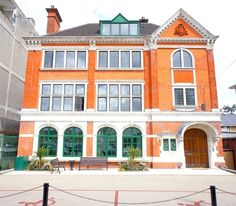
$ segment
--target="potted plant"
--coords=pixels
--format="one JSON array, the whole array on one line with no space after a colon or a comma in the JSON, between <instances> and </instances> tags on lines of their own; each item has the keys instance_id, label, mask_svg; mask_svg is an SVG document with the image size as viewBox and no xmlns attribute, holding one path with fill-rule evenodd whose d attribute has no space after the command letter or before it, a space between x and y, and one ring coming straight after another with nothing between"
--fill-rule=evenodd
<instances>
[{"instance_id":1,"label":"potted plant","mask_svg":"<svg viewBox=\"0 0 236 206\"><path fill-rule=\"evenodd\" d=\"M148 170L146 164L145 164L142 162L138 162L136 159L136 158L141 156L141 152L139 148L135 148L132 146L130 147L128 147L128 158L127 162L122 162L120 165L120 171L146 171Z\"/></svg>"},{"instance_id":2,"label":"potted plant","mask_svg":"<svg viewBox=\"0 0 236 206\"><path fill-rule=\"evenodd\" d=\"M36 157L35 155L32 160L30 162L28 166L28 169L31 170L50 170L51 168L50 164L48 160L43 159L43 157L47 155L47 148L41 147L40 147L36 153Z\"/></svg>"}]
</instances>

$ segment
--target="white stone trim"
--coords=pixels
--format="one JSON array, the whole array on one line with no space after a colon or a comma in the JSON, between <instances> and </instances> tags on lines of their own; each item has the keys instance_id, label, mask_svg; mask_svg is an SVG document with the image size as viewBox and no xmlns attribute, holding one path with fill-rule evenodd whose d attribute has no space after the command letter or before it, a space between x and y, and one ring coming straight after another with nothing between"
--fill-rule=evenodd
<instances>
[{"instance_id":1,"label":"white stone trim","mask_svg":"<svg viewBox=\"0 0 236 206\"><path fill-rule=\"evenodd\" d=\"M199 23L194 19L186 12L182 9L180 9L173 15L161 26L152 34L153 39L154 38L158 37L162 33L173 23L178 19L180 18L184 20L186 22L195 30L205 38L209 38L214 40L218 37L212 34Z\"/></svg>"},{"instance_id":2,"label":"white stone trim","mask_svg":"<svg viewBox=\"0 0 236 206\"><path fill-rule=\"evenodd\" d=\"M94 112L90 111L80 112L49 112L25 111L21 111L21 121L34 121L38 122L43 121L66 121L64 122L71 121L99 121L97 122L106 121L110 122L125 121L129 121L136 122L138 119L138 122L149 122L153 121L158 122L174 122L172 121L181 122L189 121L192 122L219 122L221 121L220 117L220 113L204 112L183 112L179 111L167 112Z\"/></svg>"}]
</instances>

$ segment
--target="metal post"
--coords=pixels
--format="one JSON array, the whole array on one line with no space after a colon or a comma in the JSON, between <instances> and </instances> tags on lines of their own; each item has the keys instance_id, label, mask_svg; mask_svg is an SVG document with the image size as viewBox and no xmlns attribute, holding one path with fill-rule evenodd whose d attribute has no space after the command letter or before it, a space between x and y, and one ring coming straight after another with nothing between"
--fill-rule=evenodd
<instances>
[{"instance_id":1,"label":"metal post","mask_svg":"<svg viewBox=\"0 0 236 206\"><path fill-rule=\"evenodd\" d=\"M43 193L43 202L42 206L48 206L48 195L49 189L48 191L49 185L49 183L44 183L43 188L44 186Z\"/></svg>"},{"instance_id":2,"label":"metal post","mask_svg":"<svg viewBox=\"0 0 236 206\"><path fill-rule=\"evenodd\" d=\"M210 187L211 197L211 205L213 206L217 206L216 194L216 190L215 186L211 185Z\"/></svg>"}]
</instances>

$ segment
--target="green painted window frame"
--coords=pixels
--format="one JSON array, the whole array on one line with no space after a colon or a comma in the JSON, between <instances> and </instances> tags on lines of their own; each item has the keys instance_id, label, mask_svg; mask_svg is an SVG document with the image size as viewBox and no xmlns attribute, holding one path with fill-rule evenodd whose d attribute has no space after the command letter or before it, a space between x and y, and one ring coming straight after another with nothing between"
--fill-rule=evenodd
<instances>
[{"instance_id":1,"label":"green painted window frame","mask_svg":"<svg viewBox=\"0 0 236 206\"><path fill-rule=\"evenodd\" d=\"M115 130L113 128L109 127L104 127L100 129L99 130L97 133L97 157L117 157L117 134ZM104 138L105 140L105 155L100 155L99 147L100 143L99 142L101 138ZM114 141L115 147L115 155L111 155L107 154L109 153L109 140L112 141ZM109 130L113 131L115 133L113 134L109 134ZM115 138L115 140L111 140L111 138ZM100 134L98 133L103 133L102 132L106 134Z\"/></svg>"},{"instance_id":2,"label":"green painted window frame","mask_svg":"<svg viewBox=\"0 0 236 206\"><path fill-rule=\"evenodd\" d=\"M176 139L172 138L165 138L161 141L163 141L163 143L162 147L164 152L176 152L177 150L177 144Z\"/></svg>"},{"instance_id":3,"label":"green painted window frame","mask_svg":"<svg viewBox=\"0 0 236 206\"><path fill-rule=\"evenodd\" d=\"M141 131L137 128L133 127L128 127L130 128L127 128L123 131L122 136L122 157L128 157L128 151L126 155L124 152L125 152L125 139L126 137L129 141L127 145L128 148L130 146L136 148L140 148L141 152L140 156L141 158L143 154L142 147L142 136L143 136ZM134 142L134 140L135 138L140 139L141 147L135 147ZM140 135L136 135L134 134L134 130L135 130L140 133L142 134ZM131 130L131 133L129 134L124 134L124 133L129 130Z\"/></svg>"},{"instance_id":4,"label":"green painted window frame","mask_svg":"<svg viewBox=\"0 0 236 206\"><path fill-rule=\"evenodd\" d=\"M57 155L58 138L58 133L56 129L52 127L45 127L41 129L39 133L38 144L38 149L43 146L44 147L48 149L47 153L46 156L49 157L56 157ZM51 142L54 141L56 142L56 145L53 145L55 149L54 150L50 149L49 150L48 148L50 144L50 139L51 137ZM44 137L46 140L46 144L40 142ZM46 130L46 134L40 134L45 130ZM50 154L53 150L55 153ZM52 135L51 133L52 131Z\"/></svg>"},{"instance_id":5,"label":"green painted window frame","mask_svg":"<svg viewBox=\"0 0 236 206\"><path fill-rule=\"evenodd\" d=\"M64 131L63 140L63 157L82 157L83 155L83 133L81 129L77 127L69 127ZM66 141L67 138L71 138L71 156L70 154L68 155L65 154L66 148L66 146L65 146L67 142ZM78 151L79 155L76 155L76 144L80 146L78 147L81 148L81 149L80 153L78 148ZM75 129L78 129L79 133L77 135ZM71 134L66 134L67 132L69 133L70 131L71 129ZM78 138L79 141L78 142L74 141Z\"/></svg>"}]
</instances>

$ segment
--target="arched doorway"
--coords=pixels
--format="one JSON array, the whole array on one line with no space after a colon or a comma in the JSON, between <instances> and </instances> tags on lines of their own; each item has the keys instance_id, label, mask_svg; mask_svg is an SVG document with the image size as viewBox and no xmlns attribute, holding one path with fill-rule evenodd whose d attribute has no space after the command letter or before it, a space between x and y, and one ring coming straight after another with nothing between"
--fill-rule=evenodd
<instances>
[{"instance_id":1,"label":"arched doorway","mask_svg":"<svg viewBox=\"0 0 236 206\"><path fill-rule=\"evenodd\" d=\"M186 131L184 135L184 150L185 154L186 166L188 168L193 168L200 167L207 168L209 167L208 152L207 136L205 132L199 129L190 129Z\"/></svg>"}]
</instances>

